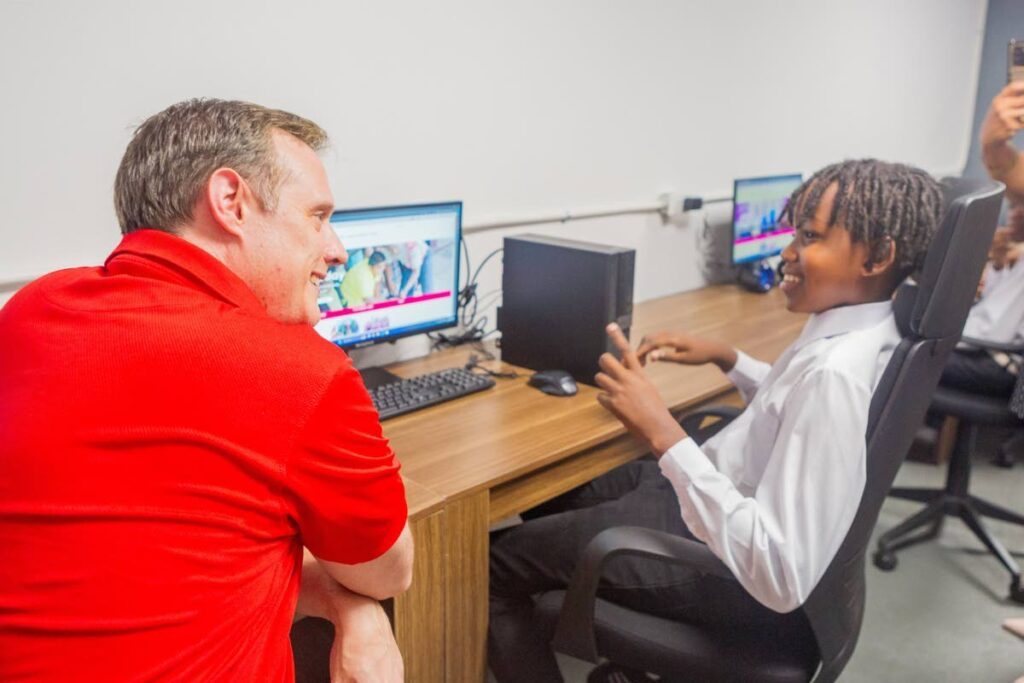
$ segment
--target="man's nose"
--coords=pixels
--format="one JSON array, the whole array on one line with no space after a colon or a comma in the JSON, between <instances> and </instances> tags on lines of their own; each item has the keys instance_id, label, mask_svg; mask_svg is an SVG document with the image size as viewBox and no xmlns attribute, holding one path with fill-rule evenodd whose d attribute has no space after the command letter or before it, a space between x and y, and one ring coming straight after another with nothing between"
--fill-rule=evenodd
<instances>
[{"instance_id":1,"label":"man's nose","mask_svg":"<svg viewBox=\"0 0 1024 683\"><path fill-rule=\"evenodd\" d=\"M348 260L348 254L336 232L330 226L324 231L325 237L324 259L330 265L345 265Z\"/></svg>"}]
</instances>

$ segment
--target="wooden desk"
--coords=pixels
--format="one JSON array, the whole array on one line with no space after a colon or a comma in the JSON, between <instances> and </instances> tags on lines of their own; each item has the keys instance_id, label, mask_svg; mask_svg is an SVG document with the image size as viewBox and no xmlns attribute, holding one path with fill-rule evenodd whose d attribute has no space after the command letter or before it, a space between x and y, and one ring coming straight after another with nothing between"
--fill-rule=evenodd
<instances>
[{"instance_id":1,"label":"wooden desk","mask_svg":"<svg viewBox=\"0 0 1024 683\"><path fill-rule=\"evenodd\" d=\"M416 561L413 588L395 601L395 627L410 683L441 681L462 683L485 680L485 650L488 602L488 529L490 524L554 497L644 453L644 449L627 434L620 423L596 403L597 389L582 384L576 397L551 397L525 385L530 371L521 370L520 378L499 381L494 389L385 422L384 429L401 461L407 485L411 524L416 543ZM773 361L798 334L806 318L785 312L782 294L754 295L730 286L718 286L658 299L636 306L631 337L634 341L658 329L682 329L732 344L761 359ZM717 368L654 364L647 369L673 413L681 413L732 392L732 386ZM389 368L398 375L409 376L464 363L471 349L453 349Z\"/></svg>"}]
</instances>

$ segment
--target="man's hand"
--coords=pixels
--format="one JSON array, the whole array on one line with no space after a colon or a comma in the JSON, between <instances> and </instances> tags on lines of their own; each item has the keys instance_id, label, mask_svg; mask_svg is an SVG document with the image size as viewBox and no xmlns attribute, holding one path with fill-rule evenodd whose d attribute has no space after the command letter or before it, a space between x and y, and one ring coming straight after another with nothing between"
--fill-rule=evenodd
<instances>
[{"instance_id":1,"label":"man's hand","mask_svg":"<svg viewBox=\"0 0 1024 683\"><path fill-rule=\"evenodd\" d=\"M631 349L620 328L612 322L607 328L608 336L622 356L621 362L607 352L598 360L602 371L595 376L598 386L604 391L597 396L599 404L617 417L631 433L645 443L659 458L664 452L687 436L685 432L665 406L656 388L643 373L642 365L636 353Z\"/></svg>"},{"instance_id":2,"label":"man's hand","mask_svg":"<svg viewBox=\"0 0 1024 683\"><path fill-rule=\"evenodd\" d=\"M334 625L335 637L330 656L331 683L400 683L403 679L403 663L388 620L378 600L353 592L334 579L308 549L304 549L300 591L296 608L296 620L305 616L314 616L326 619Z\"/></svg>"},{"instance_id":3,"label":"man's hand","mask_svg":"<svg viewBox=\"0 0 1024 683\"><path fill-rule=\"evenodd\" d=\"M649 362L666 361L692 365L704 364L709 362L714 363L724 372L730 371L735 365L737 357L734 349L718 342L702 339L687 333L662 331L643 337L636 353L642 366Z\"/></svg>"},{"instance_id":4,"label":"man's hand","mask_svg":"<svg viewBox=\"0 0 1024 683\"><path fill-rule=\"evenodd\" d=\"M331 652L330 670L332 683L402 683L404 676L403 662L388 619L379 601L347 591L348 597L340 601L338 613L335 619L335 637Z\"/></svg>"}]
</instances>

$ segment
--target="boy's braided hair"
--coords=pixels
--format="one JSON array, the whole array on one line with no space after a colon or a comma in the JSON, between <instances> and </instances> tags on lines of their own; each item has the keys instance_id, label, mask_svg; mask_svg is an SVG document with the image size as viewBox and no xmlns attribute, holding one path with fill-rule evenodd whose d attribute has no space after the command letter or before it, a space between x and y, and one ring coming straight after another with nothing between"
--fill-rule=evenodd
<instances>
[{"instance_id":1,"label":"boy's braided hair","mask_svg":"<svg viewBox=\"0 0 1024 683\"><path fill-rule=\"evenodd\" d=\"M796 226L813 217L826 190L833 184L837 185L837 191L828 223L829 228L840 222L849 232L854 242L866 243L869 247L870 263L885 255L889 239L896 244L895 266L902 276L916 273L923 264L927 248L937 228L942 213L942 194L940 184L927 172L907 165L870 159L840 161L820 170L793 191L781 217L790 224Z\"/></svg>"}]
</instances>

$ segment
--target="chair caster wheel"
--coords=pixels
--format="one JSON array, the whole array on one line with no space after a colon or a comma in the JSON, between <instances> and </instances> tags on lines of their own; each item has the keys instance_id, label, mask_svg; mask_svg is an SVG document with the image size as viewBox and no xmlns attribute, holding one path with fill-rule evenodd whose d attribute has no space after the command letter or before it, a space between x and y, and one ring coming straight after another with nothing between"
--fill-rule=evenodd
<instances>
[{"instance_id":1,"label":"chair caster wheel","mask_svg":"<svg viewBox=\"0 0 1024 683\"><path fill-rule=\"evenodd\" d=\"M873 556L873 564L879 569L885 571L891 571L895 569L897 565L897 557L892 551L877 551Z\"/></svg>"},{"instance_id":2,"label":"chair caster wheel","mask_svg":"<svg viewBox=\"0 0 1024 683\"><path fill-rule=\"evenodd\" d=\"M1012 582L1010 588L1010 599L1015 602L1022 604L1024 604L1024 589L1019 578L1015 578Z\"/></svg>"}]
</instances>

